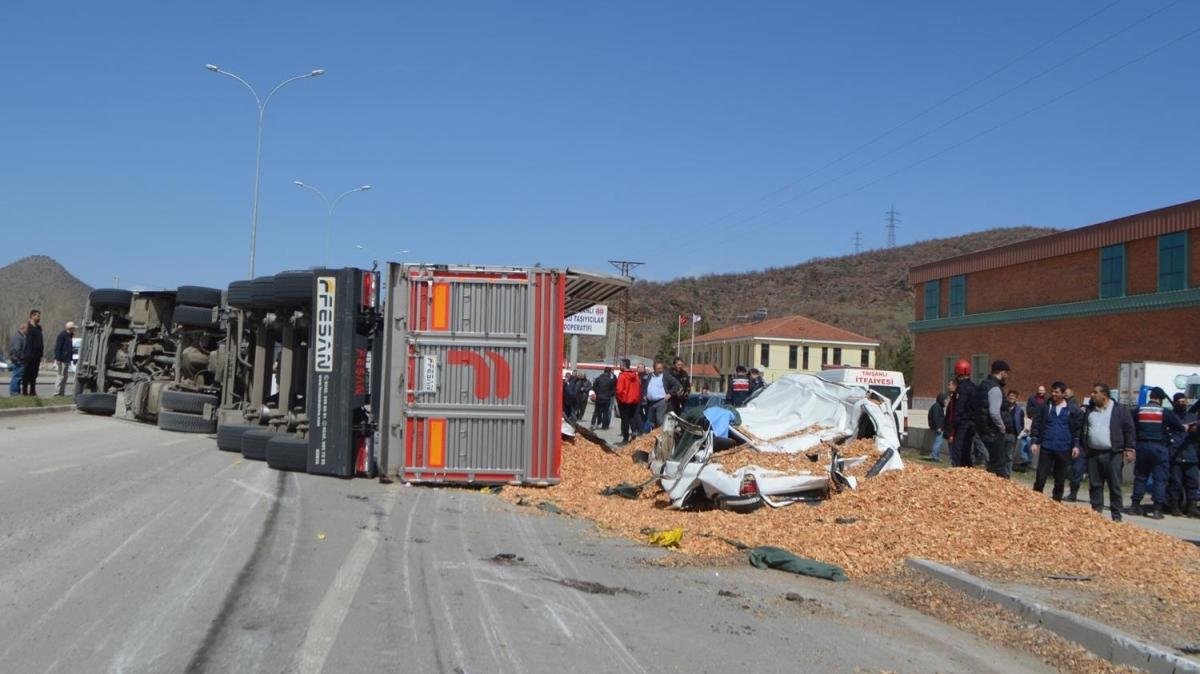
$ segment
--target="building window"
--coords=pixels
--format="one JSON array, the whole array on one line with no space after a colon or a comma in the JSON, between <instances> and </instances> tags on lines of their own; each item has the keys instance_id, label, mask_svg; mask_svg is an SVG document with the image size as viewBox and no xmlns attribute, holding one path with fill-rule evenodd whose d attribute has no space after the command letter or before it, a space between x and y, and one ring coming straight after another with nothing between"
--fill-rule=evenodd
<instances>
[{"instance_id":1,"label":"building window","mask_svg":"<svg viewBox=\"0 0 1200 674\"><path fill-rule=\"evenodd\" d=\"M1187 232L1176 233L1160 236L1158 240L1158 291L1181 290L1187 288Z\"/></svg>"},{"instance_id":2,"label":"building window","mask_svg":"<svg viewBox=\"0 0 1200 674\"><path fill-rule=\"evenodd\" d=\"M966 297L966 275L958 275L950 278L949 283L949 294L948 317L956 317L965 315Z\"/></svg>"},{"instance_id":3,"label":"building window","mask_svg":"<svg viewBox=\"0 0 1200 674\"><path fill-rule=\"evenodd\" d=\"M1106 298L1121 297L1125 295L1125 244L1117 244L1101 248L1100 293L1100 299Z\"/></svg>"},{"instance_id":4,"label":"building window","mask_svg":"<svg viewBox=\"0 0 1200 674\"><path fill-rule=\"evenodd\" d=\"M760 347L760 366L764 368L769 367L769 344L762 344Z\"/></svg>"},{"instance_id":5,"label":"building window","mask_svg":"<svg viewBox=\"0 0 1200 674\"><path fill-rule=\"evenodd\" d=\"M939 284L940 280L935 280L924 283L924 312L923 316L924 320L930 320L939 318L938 312L940 303Z\"/></svg>"},{"instance_id":6,"label":"building window","mask_svg":"<svg viewBox=\"0 0 1200 674\"><path fill-rule=\"evenodd\" d=\"M862 349L860 357L860 367L866 368L870 366L870 351L866 349Z\"/></svg>"},{"instance_id":7,"label":"building window","mask_svg":"<svg viewBox=\"0 0 1200 674\"><path fill-rule=\"evenodd\" d=\"M802 349L802 369L806 371L810 369L809 362L809 347L805 345Z\"/></svg>"},{"instance_id":8,"label":"building window","mask_svg":"<svg viewBox=\"0 0 1200 674\"><path fill-rule=\"evenodd\" d=\"M838 365L842 365L842 349L839 347L835 347L833 350L833 364Z\"/></svg>"},{"instance_id":9,"label":"building window","mask_svg":"<svg viewBox=\"0 0 1200 674\"><path fill-rule=\"evenodd\" d=\"M974 383L979 384L990 374L990 366L988 354L973 354L971 357L971 378Z\"/></svg>"},{"instance_id":10,"label":"building window","mask_svg":"<svg viewBox=\"0 0 1200 674\"><path fill-rule=\"evenodd\" d=\"M828 347L822 347L821 354L821 364L823 365L829 363L828 356Z\"/></svg>"},{"instance_id":11,"label":"building window","mask_svg":"<svg viewBox=\"0 0 1200 674\"><path fill-rule=\"evenodd\" d=\"M788 368L792 370L797 369L798 353L798 347L794 345L789 346L788 364Z\"/></svg>"}]
</instances>

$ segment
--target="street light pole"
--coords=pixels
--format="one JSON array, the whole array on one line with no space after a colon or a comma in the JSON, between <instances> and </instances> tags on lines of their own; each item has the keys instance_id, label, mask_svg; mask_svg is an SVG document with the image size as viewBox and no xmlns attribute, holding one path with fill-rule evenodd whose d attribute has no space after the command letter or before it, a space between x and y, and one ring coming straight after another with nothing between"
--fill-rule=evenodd
<instances>
[{"instance_id":1,"label":"street light pole","mask_svg":"<svg viewBox=\"0 0 1200 674\"><path fill-rule=\"evenodd\" d=\"M261 148L263 128L266 108L274 94L287 84L302 79L320 76L325 73L325 69L315 69L307 73L287 79L275 86L263 100L257 92L247 81L235 74L221 69L217 66L212 64L206 64L205 68L212 72L233 78L245 86L255 98L259 113L257 129L256 160L249 262L249 277L253 279L255 261L257 224L258 216L261 169Z\"/></svg>"},{"instance_id":2,"label":"street light pole","mask_svg":"<svg viewBox=\"0 0 1200 674\"><path fill-rule=\"evenodd\" d=\"M328 199L323 192L311 185L305 183L296 179L293 183L302 188L308 189L316 193L324 202L327 208L327 231L325 251L325 264L328 268L329 263L333 222L333 215L336 208L341 199L350 194L357 192L364 192L372 189L372 185L365 185L346 191L334 199L332 204Z\"/></svg>"}]
</instances>

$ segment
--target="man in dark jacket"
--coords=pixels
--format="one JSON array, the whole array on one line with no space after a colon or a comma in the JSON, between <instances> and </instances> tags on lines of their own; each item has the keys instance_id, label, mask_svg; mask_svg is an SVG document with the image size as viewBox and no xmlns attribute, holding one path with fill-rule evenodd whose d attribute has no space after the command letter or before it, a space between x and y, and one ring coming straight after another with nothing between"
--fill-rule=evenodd
<instances>
[{"instance_id":1,"label":"man in dark jacket","mask_svg":"<svg viewBox=\"0 0 1200 674\"><path fill-rule=\"evenodd\" d=\"M1090 501L1093 510L1102 514L1104 503L1104 483L1109 485L1109 505L1113 521L1120 521L1123 502L1121 483L1121 474L1126 458L1133 459L1136 444L1134 422L1129 410L1111 398L1110 387L1102 382L1093 386L1090 402L1085 409L1080 427L1080 445L1086 455Z\"/></svg>"},{"instance_id":2,"label":"man in dark jacket","mask_svg":"<svg viewBox=\"0 0 1200 674\"><path fill-rule=\"evenodd\" d=\"M945 410L946 400L946 394L938 393L935 402L928 410L928 426L934 437L930 455L927 459L932 462L940 462L940 455L944 440L944 434L946 423L946 414Z\"/></svg>"},{"instance_id":3,"label":"man in dark jacket","mask_svg":"<svg viewBox=\"0 0 1200 674\"><path fill-rule=\"evenodd\" d=\"M1186 428L1185 432L1173 434L1170 447L1172 460L1167 496L1171 514L1177 516L1185 513L1191 517L1200 517L1200 448L1198 448L1197 415L1195 411L1189 409L1188 401L1184 393L1176 393L1173 399L1173 410Z\"/></svg>"},{"instance_id":4,"label":"man in dark jacket","mask_svg":"<svg viewBox=\"0 0 1200 674\"><path fill-rule=\"evenodd\" d=\"M1184 428L1172 409L1162 407L1167 394L1159 386L1150 390L1148 404L1138 407L1136 421L1136 445L1132 502L1132 513L1148 516L1153 519L1162 519L1165 503L1170 460L1167 446L1172 434L1184 432ZM1147 478L1153 478L1152 493L1153 510L1143 510L1141 500L1146 490Z\"/></svg>"},{"instance_id":5,"label":"man in dark jacket","mask_svg":"<svg viewBox=\"0 0 1200 674\"><path fill-rule=\"evenodd\" d=\"M608 429L611 422L611 410L612 402L615 392L615 386L616 380L611 367L605 367L603 372L592 382L592 389L595 395L594 410L591 421L592 428Z\"/></svg>"},{"instance_id":6,"label":"man in dark jacket","mask_svg":"<svg viewBox=\"0 0 1200 674\"><path fill-rule=\"evenodd\" d=\"M11 373L9 392L10 397L20 395L24 369L24 358L25 340L28 329L28 324L23 322L19 326L17 331L9 341L9 347L8 356Z\"/></svg>"},{"instance_id":7,"label":"man in dark jacket","mask_svg":"<svg viewBox=\"0 0 1200 674\"><path fill-rule=\"evenodd\" d=\"M22 378L21 385L22 395L36 396L36 382L40 365L44 355L44 343L42 329L40 325L41 313L37 309L30 311L24 349L24 365L25 369Z\"/></svg>"},{"instance_id":8,"label":"man in dark jacket","mask_svg":"<svg viewBox=\"0 0 1200 674\"><path fill-rule=\"evenodd\" d=\"M55 396L65 396L65 388L74 354L73 340L75 325L73 321L68 321L63 331L58 334L54 348L54 358L56 367Z\"/></svg>"},{"instance_id":9,"label":"man in dark jacket","mask_svg":"<svg viewBox=\"0 0 1200 674\"><path fill-rule=\"evenodd\" d=\"M973 465L971 453L975 434L971 411L976 388L970 377L970 362L961 358L955 365L956 384L951 403L953 407L952 420L950 461L952 467L969 467Z\"/></svg>"},{"instance_id":10,"label":"man in dark jacket","mask_svg":"<svg viewBox=\"0 0 1200 674\"><path fill-rule=\"evenodd\" d=\"M728 386L725 398L726 403L735 407L739 407L743 405L750 394L750 380L748 376L746 367L742 365L738 365L735 369L735 374L729 378Z\"/></svg>"},{"instance_id":11,"label":"man in dark jacket","mask_svg":"<svg viewBox=\"0 0 1200 674\"><path fill-rule=\"evenodd\" d=\"M1006 477L1006 450L1005 425L1001 409L1005 397L1003 391L1010 369L1006 361L998 360L992 363L990 375L981 383L972 400L972 420L975 430L986 449L986 469L997 476Z\"/></svg>"},{"instance_id":12,"label":"man in dark jacket","mask_svg":"<svg viewBox=\"0 0 1200 674\"><path fill-rule=\"evenodd\" d=\"M575 379L575 398L574 413L575 417L579 423L583 423L590 397L591 385L585 374L577 370L574 375Z\"/></svg>"},{"instance_id":13,"label":"man in dark jacket","mask_svg":"<svg viewBox=\"0 0 1200 674\"><path fill-rule=\"evenodd\" d=\"M670 408L676 415L681 415L691 390L691 383L689 373L682 358L676 357L673 362L670 372L675 379L680 384L676 391L670 395Z\"/></svg>"},{"instance_id":14,"label":"man in dark jacket","mask_svg":"<svg viewBox=\"0 0 1200 674\"><path fill-rule=\"evenodd\" d=\"M574 418L575 414L575 405L576 383L575 379L572 373L568 372L564 374L562 389L562 410L564 415L568 418Z\"/></svg>"},{"instance_id":15,"label":"man in dark jacket","mask_svg":"<svg viewBox=\"0 0 1200 674\"><path fill-rule=\"evenodd\" d=\"M762 377L761 372L756 368L751 368L748 373L750 384L750 396L752 396L760 389L765 388L766 384Z\"/></svg>"},{"instance_id":16,"label":"man in dark jacket","mask_svg":"<svg viewBox=\"0 0 1200 674\"><path fill-rule=\"evenodd\" d=\"M1080 455L1078 443L1082 418L1077 408L1069 404L1066 395L1066 385L1059 380L1051 384L1051 399L1031 426L1032 451L1038 455L1036 474L1033 490L1043 494L1046 478L1053 473L1054 483L1051 497L1056 501L1062 501L1067 475L1072 459Z\"/></svg>"},{"instance_id":17,"label":"man in dark jacket","mask_svg":"<svg viewBox=\"0 0 1200 674\"><path fill-rule=\"evenodd\" d=\"M1018 392L1014 390L1009 390L1001 410L1005 428L1005 477L1010 477L1013 469L1019 436L1024 432L1025 417L1023 408L1018 403Z\"/></svg>"}]
</instances>

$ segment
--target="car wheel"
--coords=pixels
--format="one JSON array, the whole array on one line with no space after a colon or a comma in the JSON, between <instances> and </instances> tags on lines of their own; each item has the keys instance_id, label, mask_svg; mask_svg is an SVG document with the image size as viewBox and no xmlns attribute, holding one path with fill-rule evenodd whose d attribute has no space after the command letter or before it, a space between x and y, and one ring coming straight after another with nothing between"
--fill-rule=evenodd
<instances>
[{"instance_id":1,"label":"car wheel","mask_svg":"<svg viewBox=\"0 0 1200 674\"><path fill-rule=\"evenodd\" d=\"M226 425L222 424L217 426L217 446L221 451L241 452L241 448L242 436L247 432L255 429L255 426L241 425Z\"/></svg>"},{"instance_id":2,"label":"car wheel","mask_svg":"<svg viewBox=\"0 0 1200 674\"><path fill-rule=\"evenodd\" d=\"M314 273L310 271L284 271L274 276L273 301L276 304L291 306L297 305L308 306L312 303Z\"/></svg>"},{"instance_id":3,"label":"car wheel","mask_svg":"<svg viewBox=\"0 0 1200 674\"><path fill-rule=\"evenodd\" d=\"M243 280L230 283L227 290L226 301L229 306L240 309L248 309L254 307L252 288L252 282Z\"/></svg>"},{"instance_id":4,"label":"car wheel","mask_svg":"<svg viewBox=\"0 0 1200 674\"><path fill-rule=\"evenodd\" d=\"M214 433L216 429L216 421L212 419L207 419L198 415L160 410L158 414L157 425L160 429L188 433Z\"/></svg>"},{"instance_id":5,"label":"car wheel","mask_svg":"<svg viewBox=\"0 0 1200 674\"><path fill-rule=\"evenodd\" d=\"M160 398L160 408L169 411L197 414L203 413L206 403L215 407L219 404L218 397L214 395L173 390L164 390Z\"/></svg>"},{"instance_id":6,"label":"car wheel","mask_svg":"<svg viewBox=\"0 0 1200 674\"><path fill-rule=\"evenodd\" d=\"M289 470L302 472L307 471L308 441L291 435L278 435L267 442L266 453L266 460L269 466L278 470Z\"/></svg>"},{"instance_id":7,"label":"car wheel","mask_svg":"<svg viewBox=\"0 0 1200 674\"><path fill-rule=\"evenodd\" d=\"M221 305L222 293L220 289L197 286L181 286L177 289L176 296L176 300L177 304L189 305L201 307L207 307L211 308Z\"/></svg>"},{"instance_id":8,"label":"car wheel","mask_svg":"<svg viewBox=\"0 0 1200 674\"><path fill-rule=\"evenodd\" d=\"M251 430L243 433L241 439L241 452L244 458L254 460L266 460L267 442L280 434L269 430Z\"/></svg>"},{"instance_id":9,"label":"car wheel","mask_svg":"<svg viewBox=\"0 0 1200 674\"><path fill-rule=\"evenodd\" d=\"M174 308L173 315L173 322L180 326L207 329L212 329L218 327L218 323L214 320L212 309L203 307L183 305L178 305Z\"/></svg>"},{"instance_id":10,"label":"car wheel","mask_svg":"<svg viewBox=\"0 0 1200 674\"><path fill-rule=\"evenodd\" d=\"M130 290L110 288L93 289L89 294L88 302L92 307L101 308L117 309L128 312L130 308L133 294Z\"/></svg>"},{"instance_id":11,"label":"car wheel","mask_svg":"<svg viewBox=\"0 0 1200 674\"><path fill-rule=\"evenodd\" d=\"M78 410L85 413L97 415L104 415L109 416L115 414L116 395L107 393L81 393L75 395L75 403Z\"/></svg>"}]
</instances>

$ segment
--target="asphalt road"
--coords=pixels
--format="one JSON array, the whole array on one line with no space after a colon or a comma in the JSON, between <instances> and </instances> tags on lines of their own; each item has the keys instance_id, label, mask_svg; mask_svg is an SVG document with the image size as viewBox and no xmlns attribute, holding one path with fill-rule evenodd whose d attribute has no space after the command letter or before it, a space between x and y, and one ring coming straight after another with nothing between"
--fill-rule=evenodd
<instances>
[{"instance_id":1,"label":"asphalt road","mask_svg":"<svg viewBox=\"0 0 1200 674\"><path fill-rule=\"evenodd\" d=\"M853 583L832 583L750 568L670 568L645 564L659 551L602 535L588 523L519 508L477 491L412 487L284 473L218 450L209 437L167 433L148 425L72 414L0 418L0 635L0 664L12 672L345 672L389 670L431 672L707 672L812 671L1003 672L1048 671L1040 663L881 599Z\"/></svg>"},{"instance_id":2,"label":"asphalt road","mask_svg":"<svg viewBox=\"0 0 1200 674\"><path fill-rule=\"evenodd\" d=\"M51 396L54 392L54 386L56 374L53 369L43 369L39 371L39 376L37 382L37 393L41 396ZM11 372L0 372L0 397L8 397L11 378ZM74 375L69 375L66 390L67 395L72 395L74 386Z\"/></svg>"}]
</instances>

